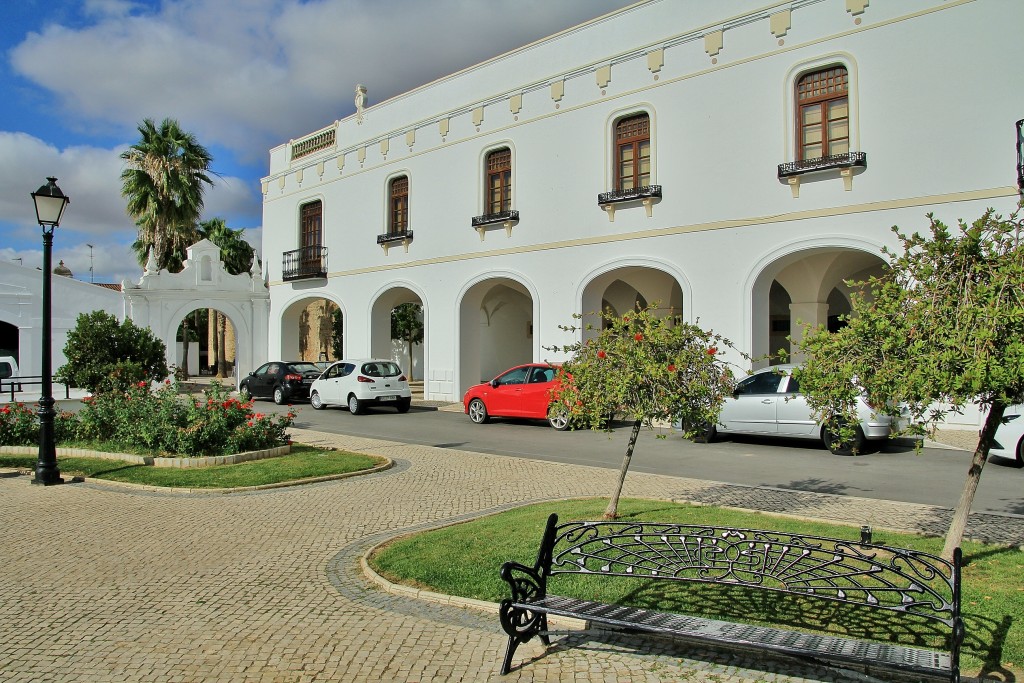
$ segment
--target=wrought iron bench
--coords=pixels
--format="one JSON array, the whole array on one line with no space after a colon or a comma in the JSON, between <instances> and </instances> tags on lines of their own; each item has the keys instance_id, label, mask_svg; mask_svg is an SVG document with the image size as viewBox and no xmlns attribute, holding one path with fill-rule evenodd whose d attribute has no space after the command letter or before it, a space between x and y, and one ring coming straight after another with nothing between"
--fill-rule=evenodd
<instances>
[{"instance_id":1,"label":"wrought iron bench","mask_svg":"<svg viewBox=\"0 0 1024 683\"><path fill-rule=\"evenodd\" d=\"M557 514L549 516L534 567L507 561L499 573L511 587L512 598L502 600L498 616L509 639L501 673L508 674L516 648L536 636L549 646L547 615L565 616L614 627L665 634L707 644L750 648L821 662L862 665L868 668L959 681L959 652L965 632L960 612L961 550L957 549L952 563L930 554L870 543L869 531L860 542L760 530L646 522L571 522L559 525ZM768 612L806 615L810 609L831 624L857 620L861 630L888 637L891 642L874 642L851 637L729 622L548 594L549 577L568 574L645 580L726 586L730 604L770 590L777 600L769 603ZM915 645L924 643L925 637L948 641L948 652L895 643L899 633L910 635Z\"/></svg>"}]
</instances>

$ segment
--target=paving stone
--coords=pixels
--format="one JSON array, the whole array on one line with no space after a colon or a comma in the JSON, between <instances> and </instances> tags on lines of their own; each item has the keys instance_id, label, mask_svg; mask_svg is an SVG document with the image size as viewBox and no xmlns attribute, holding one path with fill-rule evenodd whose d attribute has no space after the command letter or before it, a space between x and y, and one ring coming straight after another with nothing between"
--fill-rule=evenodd
<instances>
[{"instance_id":1,"label":"paving stone","mask_svg":"<svg viewBox=\"0 0 1024 683\"><path fill-rule=\"evenodd\" d=\"M31 486L27 476L0 479L0 681L221 681L263 683L282 681L718 681L732 683L864 680L805 663L696 648L667 639L634 637L610 632L571 632L555 637L549 650L534 641L518 649L515 669L502 679L498 673L506 641L494 613L383 592L362 574L359 558L372 546L393 536L528 503L574 496L606 496L617 473L604 469L535 461L295 430L296 440L391 456L397 466L375 474L296 487L224 494L166 492L89 482L52 487ZM623 495L739 506L881 527L898 518L911 530L941 529L949 511L925 506L732 485L631 472ZM972 515L969 535L1024 544L1024 521L1017 517Z\"/></svg>"}]
</instances>

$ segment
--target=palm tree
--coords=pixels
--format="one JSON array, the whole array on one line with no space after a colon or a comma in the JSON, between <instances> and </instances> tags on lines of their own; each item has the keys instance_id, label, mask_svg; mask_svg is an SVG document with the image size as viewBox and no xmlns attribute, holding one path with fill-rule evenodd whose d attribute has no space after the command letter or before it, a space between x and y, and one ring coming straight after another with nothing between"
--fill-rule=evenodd
<instances>
[{"instance_id":1,"label":"palm tree","mask_svg":"<svg viewBox=\"0 0 1024 683\"><path fill-rule=\"evenodd\" d=\"M203 210L205 185L213 185L208 173L212 157L193 135L181 129L177 121L168 117L158 126L148 117L138 127L141 139L122 153L121 158L127 164L121 175L123 196L127 201L126 211L136 222L139 238L133 246L141 264L146 262L148 251L152 247L159 268L180 267L186 249L195 237L195 225Z\"/></svg>"}]
</instances>

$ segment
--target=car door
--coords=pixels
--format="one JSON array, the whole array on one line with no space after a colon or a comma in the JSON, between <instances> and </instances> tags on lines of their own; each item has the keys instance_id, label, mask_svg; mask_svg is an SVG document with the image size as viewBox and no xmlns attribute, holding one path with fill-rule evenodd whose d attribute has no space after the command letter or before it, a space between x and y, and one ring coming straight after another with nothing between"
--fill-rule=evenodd
<instances>
[{"instance_id":1,"label":"car door","mask_svg":"<svg viewBox=\"0 0 1024 683\"><path fill-rule=\"evenodd\" d=\"M487 394L486 404L489 413L498 416L522 416L522 395L531 366L522 366L507 371L492 381L492 387Z\"/></svg>"},{"instance_id":2,"label":"car door","mask_svg":"<svg viewBox=\"0 0 1024 683\"><path fill-rule=\"evenodd\" d=\"M550 400L549 394L555 375L555 369L547 366L535 366L531 368L521 392L521 414L525 417L538 418L542 419L547 417L548 407Z\"/></svg>"},{"instance_id":3,"label":"car door","mask_svg":"<svg viewBox=\"0 0 1024 683\"><path fill-rule=\"evenodd\" d=\"M778 389L784 376L770 370L756 373L737 384L734 394L724 402L720 419L721 431L737 432L757 434L777 434L777 421L776 408L779 397Z\"/></svg>"},{"instance_id":4,"label":"car door","mask_svg":"<svg viewBox=\"0 0 1024 683\"><path fill-rule=\"evenodd\" d=\"M257 398L264 398L270 395L271 390L267 388L267 379L269 371L273 363L266 363L261 366L251 375L247 379L246 384L246 388L250 396Z\"/></svg>"},{"instance_id":5,"label":"car door","mask_svg":"<svg viewBox=\"0 0 1024 683\"><path fill-rule=\"evenodd\" d=\"M330 397L325 399L327 403L335 405L345 405L347 402L347 396L349 392L347 386L348 381L353 377L354 364L349 362L340 362L331 367L328 371L325 383L326 391L325 396Z\"/></svg>"},{"instance_id":6,"label":"car door","mask_svg":"<svg viewBox=\"0 0 1024 683\"><path fill-rule=\"evenodd\" d=\"M779 436L808 437L818 437L818 424L808 404L805 396L799 392L798 381L791 375L787 375L780 386L780 394L776 404L776 412Z\"/></svg>"}]
</instances>

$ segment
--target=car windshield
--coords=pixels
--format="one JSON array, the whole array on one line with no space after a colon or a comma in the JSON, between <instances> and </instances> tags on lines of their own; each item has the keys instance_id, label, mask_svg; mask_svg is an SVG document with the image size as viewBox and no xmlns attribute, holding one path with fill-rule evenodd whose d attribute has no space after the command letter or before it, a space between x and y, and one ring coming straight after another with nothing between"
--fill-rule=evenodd
<instances>
[{"instance_id":1,"label":"car windshield","mask_svg":"<svg viewBox=\"0 0 1024 683\"><path fill-rule=\"evenodd\" d=\"M302 373L314 372L318 373L322 370L312 363L296 363L290 365L292 371Z\"/></svg>"},{"instance_id":2,"label":"car windshield","mask_svg":"<svg viewBox=\"0 0 1024 683\"><path fill-rule=\"evenodd\" d=\"M402 372L398 365L392 362L384 361L376 361L367 363L362 366L361 373L369 377L393 377L401 375Z\"/></svg>"}]
</instances>

